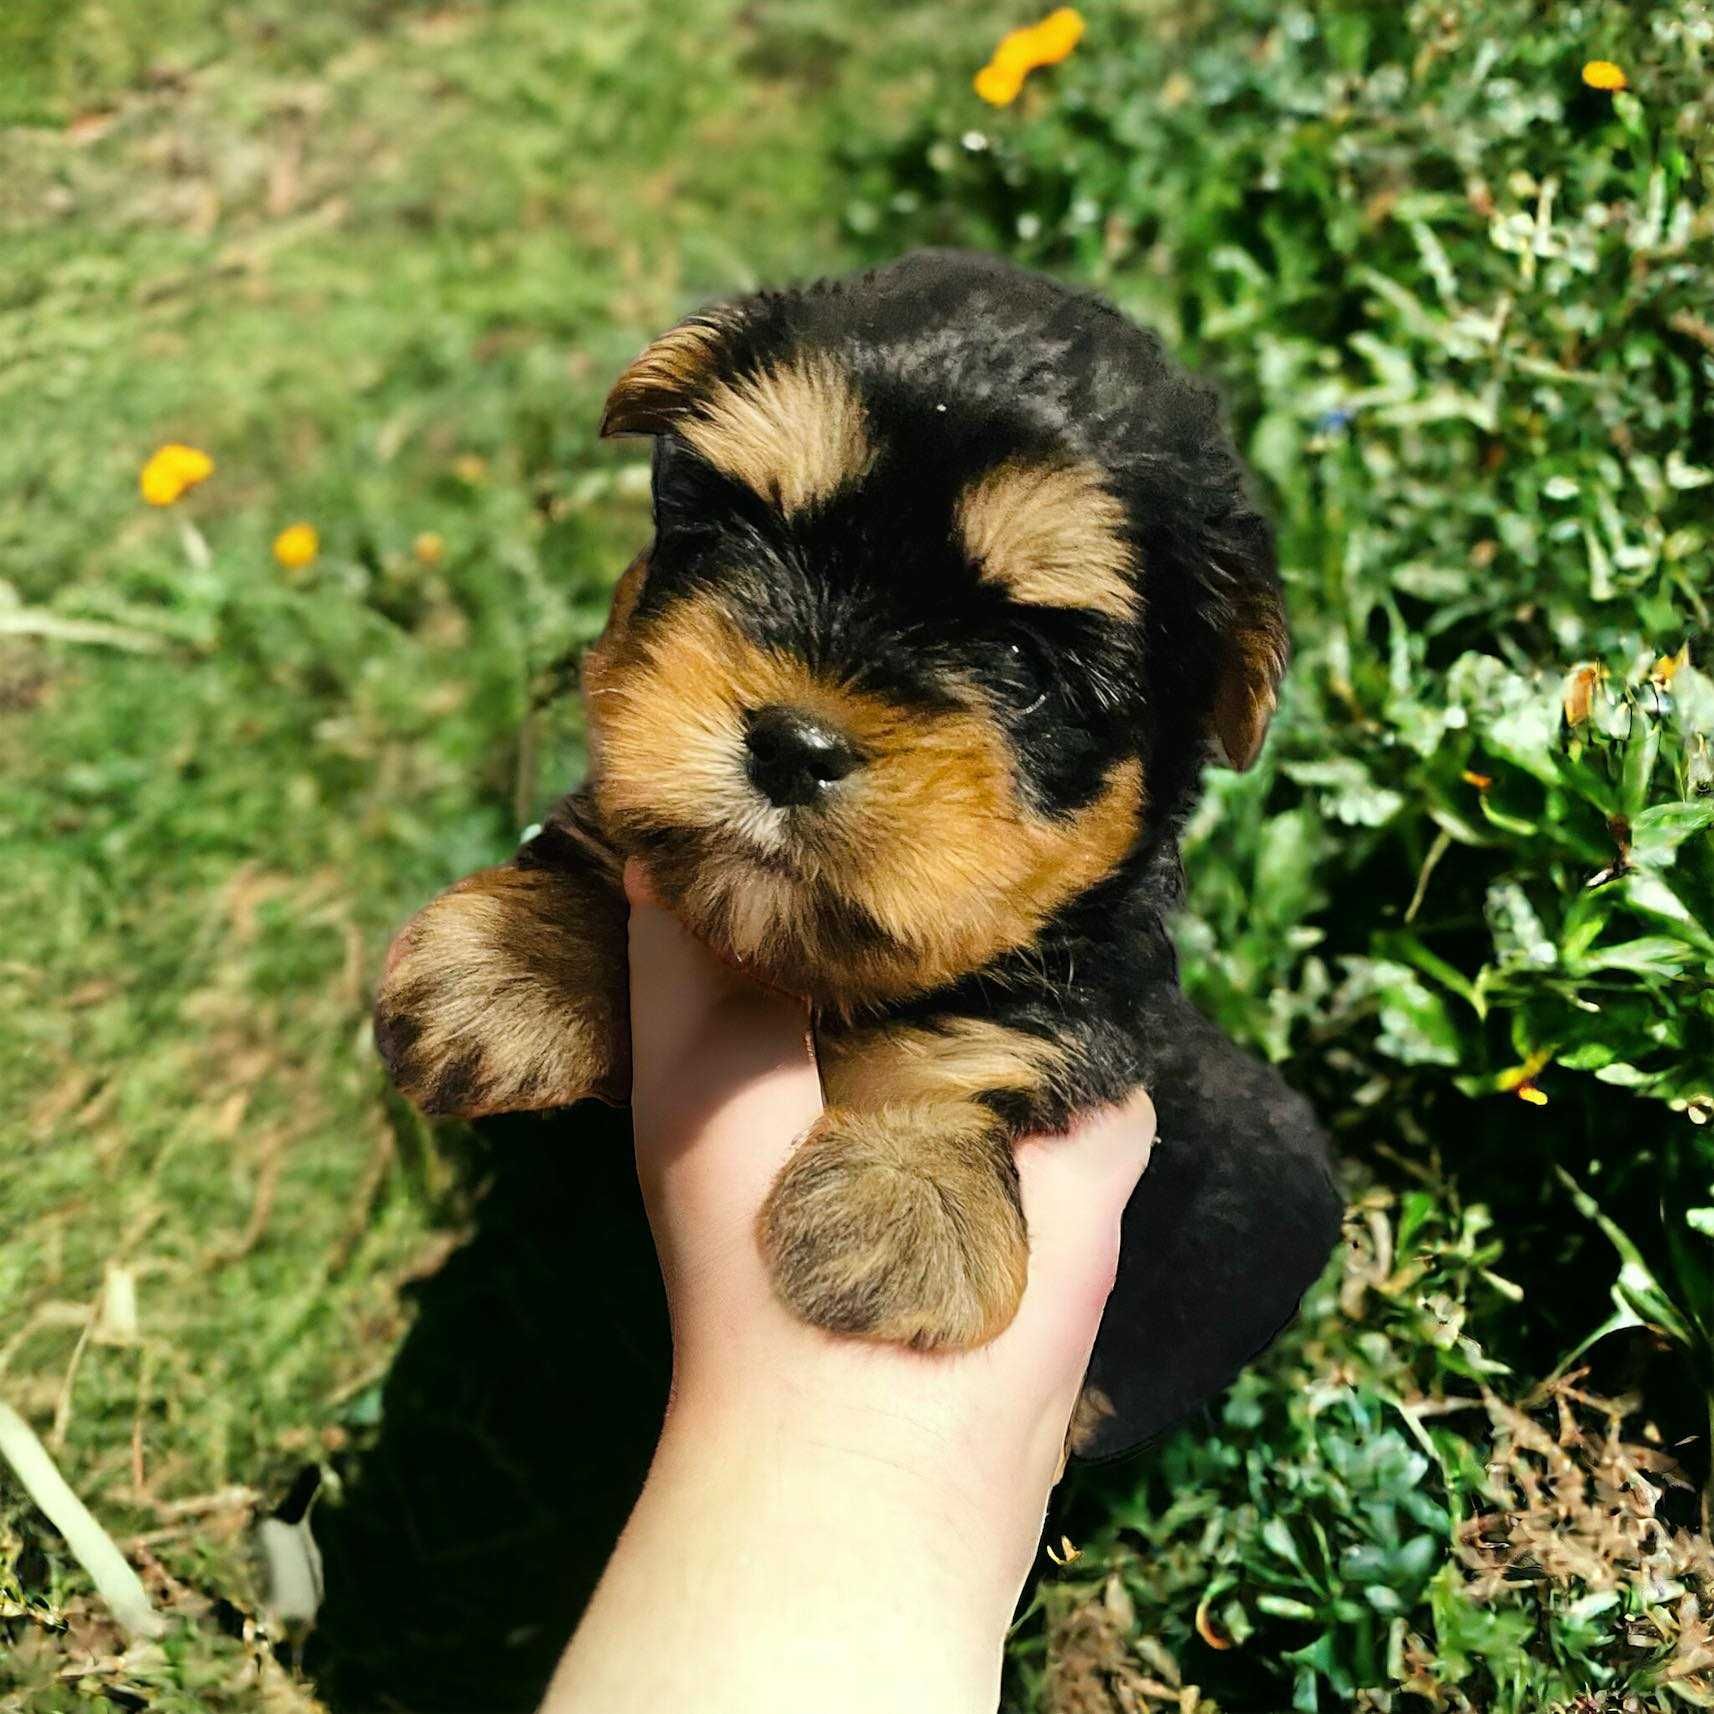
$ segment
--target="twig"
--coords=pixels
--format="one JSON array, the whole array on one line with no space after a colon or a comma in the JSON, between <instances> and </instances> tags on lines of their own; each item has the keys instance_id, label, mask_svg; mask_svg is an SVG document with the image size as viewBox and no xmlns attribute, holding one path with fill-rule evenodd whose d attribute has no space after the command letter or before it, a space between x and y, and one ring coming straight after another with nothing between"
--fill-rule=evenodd
<instances>
[{"instance_id":1,"label":"twig","mask_svg":"<svg viewBox=\"0 0 1714 1714\"><path fill-rule=\"evenodd\" d=\"M1416 1402L1401 1402L1399 1408L1407 1414L1418 1420L1446 1415L1472 1409L1486 1408L1487 1400L1451 1397L1438 1400L1426 1399Z\"/></svg>"},{"instance_id":2,"label":"twig","mask_svg":"<svg viewBox=\"0 0 1714 1714\"><path fill-rule=\"evenodd\" d=\"M71 1418L74 1390L79 1369L99 1312L99 1297L91 1308L74 1347L56 1402L50 1438L55 1452L63 1452Z\"/></svg>"},{"instance_id":3,"label":"twig","mask_svg":"<svg viewBox=\"0 0 1714 1714\"><path fill-rule=\"evenodd\" d=\"M353 1212L347 1227L330 1252L327 1266L329 1277L337 1277L348 1264L368 1227L374 1201L384 1183L395 1152L394 1138L389 1127L382 1121L377 1124L376 1138L353 1201Z\"/></svg>"},{"instance_id":4,"label":"twig","mask_svg":"<svg viewBox=\"0 0 1714 1714\"><path fill-rule=\"evenodd\" d=\"M60 1302L52 1302L37 1307L30 1317L0 1349L0 1377L3 1377L18 1349L38 1332L55 1327L88 1326L90 1311L89 1305Z\"/></svg>"},{"instance_id":5,"label":"twig","mask_svg":"<svg viewBox=\"0 0 1714 1714\"><path fill-rule=\"evenodd\" d=\"M100 644L127 651L143 653L162 652L167 646L166 640L158 636L101 621L72 619L28 609L20 610L0 610L0 635L37 636L64 641Z\"/></svg>"},{"instance_id":6,"label":"twig","mask_svg":"<svg viewBox=\"0 0 1714 1714\"><path fill-rule=\"evenodd\" d=\"M117 1620L128 1632L155 1639L167 1633L168 1622L152 1605L140 1579L111 1538L67 1484L36 1434L12 1407L0 1401L0 1454L9 1463L23 1488L57 1530Z\"/></svg>"},{"instance_id":7,"label":"twig","mask_svg":"<svg viewBox=\"0 0 1714 1714\"><path fill-rule=\"evenodd\" d=\"M1414 922L1423 903L1432 874L1452 842L1451 835L1441 827L1432 843L1419 872L1414 892L1403 918L1404 924L1408 925Z\"/></svg>"},{"instance_id":8,"label":"twig","mask_svg":"<svg viewBox=\"0 0 1714 1714\"><path fill-rule=\"evenodd\" d=\"M1714 354L1714 324L1685 309L1669 315L1667 325L1673 330L1696 342Z\"/></svg>"},{"instance_id":9,"label":"twig","mask_svg":"<svg viewBox=\"0 0 1714 1714\"><path fill-rule=\"evenodd\" d=\"M251 1211L245 1227L236 1239L215 1247L207 1259L207 1266L225 1265L243 1258L255 1247L264 1233L276 1198L287 1136L283 1127L264 1136Z\"/></svg>"},{"instance_id":10,"label":"twig","mask_svg":"<svg viewBox=\"0 0 1714 1714\"><path fill-rule=\"evenodd\" d=\"M259 1498L258 1490L246 1485L233 1485L210 1493L173 1500L150 1500L158 1515L169 1518L193 1517L216 1511L255 1507Z\"/></svg>"}]
</instances>

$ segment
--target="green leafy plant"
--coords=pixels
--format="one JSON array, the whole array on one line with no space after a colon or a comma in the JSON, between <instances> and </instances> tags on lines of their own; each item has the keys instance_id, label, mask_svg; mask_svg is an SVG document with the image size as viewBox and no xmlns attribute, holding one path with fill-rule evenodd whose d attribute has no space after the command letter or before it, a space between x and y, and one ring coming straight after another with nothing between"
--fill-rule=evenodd
<instances>
[{"instance_id":1,"label":"green leafy plant","mask_svg":"<svg viewBox=\"0 0 1714 1714\"><path fill-rule=\"evenodd\" d=\"M1335 1126L1344 1148L1409 1199L1424 1233L1452 1218L1481 1228L1482 1262L1391 1296L1388 1347L1410 1357L1391 1394L1421 1422L1459 1396L1520 1400L1575 1361L1593 1362L1681 1435L1704 1434L1714 1363L1714 552L1708 521L1714 471L1713 17L1695 0L1632 9L1613 0L1449 0L1403 5L1232 1L1186 7L1093 5L1078 53L1000 112L948 91L901 136L853 142L849 229L877 255L917 241L978 244L1092 283L1217 379L1277 517L1299 653L1269 753L1250 776L1216 778L1185 842L1192 904L1180 931L1190 986L1222 1024L1287 1066ZM1220 1708L1345 1706L1356 1696L1511 1709L1628 1694L1701 1706L1708 1663L1654 1675L1616 1641L1598 1591L1523 1607L1472 1599L1457 1530L1478 1504L1499 1416L1445 1418L1413 1494L1439 1493L1441 1528L1358 1496L1355 1473L1414 1471L1386 1438L1400 1427L1357 1381L1330 1404L1294 1359L1234 1393L1213 1442L1172 1441L1113 1503L1112 1540L1164 1569L1125 1575L1132 1620L1116 1632L1179 1652L1193 1614L1230 1610L1228 1654L1271 1663L1252 1678L1223 1669ZM1226 1518L1252 1516L1254 1541L1184 1569L1179 1518ZM1331 1373L1362 1372L1374 1329L1326 1322L1306 1346ZM1245 1641L1268 1599L1315 1634ZM1036 1687L1055 1708L1083 1706L1050 1672Z\"/></svg>"}]
</instances>

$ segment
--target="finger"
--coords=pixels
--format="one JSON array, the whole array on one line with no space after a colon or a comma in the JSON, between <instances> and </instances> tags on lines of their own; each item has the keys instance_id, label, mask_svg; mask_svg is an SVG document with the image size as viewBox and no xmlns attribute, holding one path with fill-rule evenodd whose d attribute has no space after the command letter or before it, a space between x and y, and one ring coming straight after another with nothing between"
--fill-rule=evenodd
<instances>
[{"instance_id":1,"label":"finger","mask_svg":"<svg viewBox=\"0 0 1714 1714\"><path fill-rule=\"evenodd\" d=\"M1149 1097L1139 1090L1123 1105L1093 1113L1066 1135L1027 1137L1018 1148L1020 1189L1030 1236L1030 1279L1019 1317L1021 1340L1040 1342L1081 1365L1098 1326L1118 1262L1120 1219L1147 1165L1155 1133L1155 1112Z\"/></svg>"},{"instance_id":2,"label":"finger","mask_svg":"<svg viewBox=\"0 0 1714 1714\"><path fill-rule=\"evenodd\" d=\"M633 1052L638 1064L669 1065L676 1061L734 986L734 974L692 936L660 900L643 866L634 858L625 864L624 885L630 907L629 944L632 1002Z\"/></svg>"},{"instance_id":3,"label":"finger","mask_svg":"<svg viewBox=\"0 0 1714 1714\"><path fill-rule=\"evenodd\" d=\"M695 1156L694 1179L677 1176L685 1189L718 1194L721 1202L748 1198L752 1215L781 1159L821 1110L820 1083L814 1060L806 1006L748 983L724 967L673 915L654 901L644 878L627 869L627 892L633 900L629 928L634 1114L640 1167L646 1176L662 1174L677 1158Z\"/></svg>"}]
</instances>

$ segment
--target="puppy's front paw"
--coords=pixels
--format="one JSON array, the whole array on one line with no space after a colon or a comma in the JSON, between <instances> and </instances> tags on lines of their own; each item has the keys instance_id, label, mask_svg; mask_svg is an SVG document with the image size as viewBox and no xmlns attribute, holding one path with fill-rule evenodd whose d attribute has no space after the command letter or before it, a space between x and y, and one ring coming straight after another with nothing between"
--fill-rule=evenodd
<instances>
[{"instance_id":1,"label":"puppy's front paw","mask_svg":"<svg viewBox=\"0 0 1714 1714\"><path fill-rule=\"evenodd\" d=\"M629 1048L622 909L587 879L544 869L505 867L478 872L429 903L401 932L391 947L374 1014L375 1043L399 1089L426 1113L470 1116L562 1106L589 1095L622 1102L629 1091Z\"/></svg>"},{"instance_id":2,"label":"puppy's front paw","mask_svg":"<svg viewBox=\"0 0 1714 1714\"><path fill-rule=\"evenodd\" d=\"M926 1349L972 1348L997 1336L1013 1319L1024 1288L1029 1253L1009 1141L989 1113L970 1104L887 1106L872 1112L828 1111L799 1146L770 1191L759 1219L759 1239L777 1296L806 1321L829 1330Z\"/></svg>"}]
</instances>

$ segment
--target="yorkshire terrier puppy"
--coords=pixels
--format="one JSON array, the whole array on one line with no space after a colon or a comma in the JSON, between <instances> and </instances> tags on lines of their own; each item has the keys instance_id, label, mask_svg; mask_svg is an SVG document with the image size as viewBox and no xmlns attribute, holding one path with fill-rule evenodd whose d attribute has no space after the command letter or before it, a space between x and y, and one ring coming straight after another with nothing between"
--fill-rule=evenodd
<instances>
[{"instance_id":1,"label":"yorkshire terrier puppy","mask_svg":"<svg viewBox=\"0 0 1714 1714\"><path fill-rule=\"evenodd\" d=\"M779 1298L827 1330L930 1349L976 1347L1008 1325L1025 1285L1028 1248L1013 1143L1146 1086L1159 1110L1160 1144L1128 1212L1120 1276L1094 1360L1080 1444L1098 1452L1127 1445L1216 1389L1285 1322L1331 1246L1339 1218L1318 1129L1300 1099L1203 1020L1181 996L1167 921L1183 890L1177 837L1210 754L1245 768L1262 745L1288 651L1271 531L1252 503L1212 392L1171 363L1160 342L1099 300L987 258L931 251L854 278L753 297L698 313L647 347L612 388L601 433L653 436L654 539L618 582L610 623L584 664L590 776L508 864L472 875L425 907L395 942L376 1010L376 1040L401 1090L428 1112L476 1115L627 1097L629 1075L623 859L639 856L664 902L722 957L812 1004L827 1107L771 1188L756 1233Z\"/></svg>"}]
</instances>

